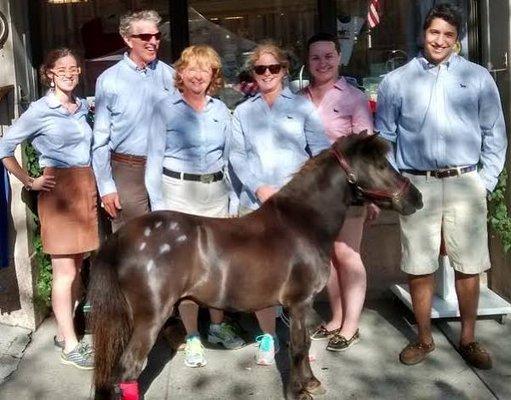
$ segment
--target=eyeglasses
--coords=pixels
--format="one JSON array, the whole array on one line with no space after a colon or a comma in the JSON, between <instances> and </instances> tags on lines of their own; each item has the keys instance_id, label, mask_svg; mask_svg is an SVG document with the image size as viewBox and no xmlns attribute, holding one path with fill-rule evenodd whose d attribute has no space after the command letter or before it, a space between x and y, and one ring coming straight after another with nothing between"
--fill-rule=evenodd
<instances>
[{"instance_id":1,"label":"eyeglasses","mask_svg":"<svg viewBox=\"0 0 511 400\"><path fill-rule=\"evenodd\" d=\"M281 71L282 67L280 64L274 64L270 65L257 65L253 67L253 71L258 75L262 75L265 73L267 69L269 70L271 74L277 74Z\"/></svg>"},{"instance_id":2,"label":"eyeglasses","mask_svg":"<svg viewBox=\"0 0 511 400\"><path fill-rule=\"evenodd\" d=\"M62 67L50 71L58 77L64 77L68 75L70 75L75 76L80 74L81 72L81 68L79 67L73 67L67 68Z\"/></svg>"},{"instance_id":3,"label":"eyeglasses","mask_svg":"<svg viewBox=\"0 0 511 400\"><path fill-rule=\"evenodd\" d=\"M161 32L158 32L153 34L151 33L146 33L134 34L130 36L134 38L138 38L141 40L145 42L148 42L154 37L158 42L161 38Z\"/></svg>"}]
</instances>

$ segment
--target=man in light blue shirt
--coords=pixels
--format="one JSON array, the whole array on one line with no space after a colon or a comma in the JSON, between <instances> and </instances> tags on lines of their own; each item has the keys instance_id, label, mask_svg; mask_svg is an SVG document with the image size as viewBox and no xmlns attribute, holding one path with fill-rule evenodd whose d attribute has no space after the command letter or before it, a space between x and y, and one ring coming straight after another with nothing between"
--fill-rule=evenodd
<instances>
[{"instance_id":1,"label":"man in light blue shirt","mask_svg":"<svg viewBox=\"0 0 511 400\"><path fill-rule=\"evenodd\" d=\"M100 75L96 84L95 115L92 155L92 161L102 202L106 211L113 219L114 229L131 219L149 211L149 202L144 182L145 163L147 148L147 139L153 114L153 107L157 100L174 91L174 70L156 58L161 36L158 26L161 19L155 11L147 10L129 14L121 18L119 32L130 49L123 59Z\"/></svg>"},{"instance_id":2,"label":"man in light blue shirt","mask_svg":"<svg viewBox=\"0 0 511 400\"><path fill-rule=\"evenodd\" d=\"M404 66L388 74L380 85L375 126L382 136L393 144L392 161L422 192L424 207L412 216L400 218L402 249L401 268L408 276L413 308L418 325L418 343L407 345L400 355L400 361L407 365L418 364L435 348L431 333L430 317L434 283L434 273L438 266L438 258L442 238L451 264L454 269L461 321L460 353L469 364L482 369L491 369L491 356L476 340L474 334L479 292L479 274L490 267L486 226L486 193L493 190L504 164L507 142L502 110L496 85L487 70L458 56L454 51L462 20L457 10L451 6L443 4L431 9L424 23L424 52Z\"/></svg>"}]
</instances>

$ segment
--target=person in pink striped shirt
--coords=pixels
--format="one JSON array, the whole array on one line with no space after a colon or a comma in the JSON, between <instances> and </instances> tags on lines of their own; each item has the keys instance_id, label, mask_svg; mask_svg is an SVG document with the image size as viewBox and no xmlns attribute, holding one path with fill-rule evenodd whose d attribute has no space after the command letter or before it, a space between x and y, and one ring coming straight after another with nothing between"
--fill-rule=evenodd
<instances>
[{"instance_id":1,"label":"person in pink striped shirt","mask_svg":"<svg viewBox=\"0 0 511 400\"><path fill-rule=\"evenodd\" d=\"M359 340L359 321L365 298L366 286L366 272L360 254L360 246L363 232L364 222L374 220L380 211L375 205L358 204L350 207L344 224L334 245L331 263L331 274L327 284L327 288L332 314L330 321L320 325L310 337L314 340L328 340L327 350L336 351L344 351ZM339 77L339 68L341 57L338 41L335 36L320 32L308 40L308 65L311 76L312 83L302 90L302 94L312 101L317 108L329 139L333 142L339 137L359 133L363 131L373 132L373 118L365 94L347 82L344 77Z\"/></svg>"}]
</instances>

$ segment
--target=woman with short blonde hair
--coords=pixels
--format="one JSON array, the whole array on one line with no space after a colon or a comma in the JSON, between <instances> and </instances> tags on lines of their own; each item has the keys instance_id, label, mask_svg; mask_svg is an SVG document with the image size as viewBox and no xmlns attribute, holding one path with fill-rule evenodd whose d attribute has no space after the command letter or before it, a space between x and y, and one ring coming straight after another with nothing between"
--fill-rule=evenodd
<instances>
[{"instance_id":1,"label":"woman with short blonde hair","mask_svg":"<svg viewBox=\"0 0 511 400\"><path fill-rule=\"evenodd\" d=\"M175 64L176 73L175 82L179 92L162 100L156 107L156 115L148 140L148 153L145 179L152 210L172 210L194 215L213 217L228 217L230 185L226 177L226 166L227 162L226 145L230 130L230 112L224 103L210 96L223 85L220 57L213 48L203 45L194 45L185 49ZM198 307L194 302L185 300L180 303L179 311L187 333L185 349L185 365L189 367L200 367L207 364L197 325ZM244 341L234 333L233 328L223 321L223 312L210 309L211 323L208 334L208 341L221 344L228 349L236 349L245 345Z\"/></svg>"}]
</instances>

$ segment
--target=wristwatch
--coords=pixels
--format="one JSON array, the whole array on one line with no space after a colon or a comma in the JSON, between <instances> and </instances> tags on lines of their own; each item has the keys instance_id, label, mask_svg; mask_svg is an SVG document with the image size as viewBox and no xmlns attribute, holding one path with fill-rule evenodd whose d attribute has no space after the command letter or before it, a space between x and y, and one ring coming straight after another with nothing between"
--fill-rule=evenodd
<instances>
[{"instance_id":1,"label":"wristwatch","mask_svg":"<svg viewBox=\"0 0 511 400\"><path fill-rule=\"evenodd\" d=\"M32 189L33 181L34 183L34 178L30 177L29 177L28 181L24 184L24 188L28 191L31 191Z\"/></svg>"}]
</instances>

